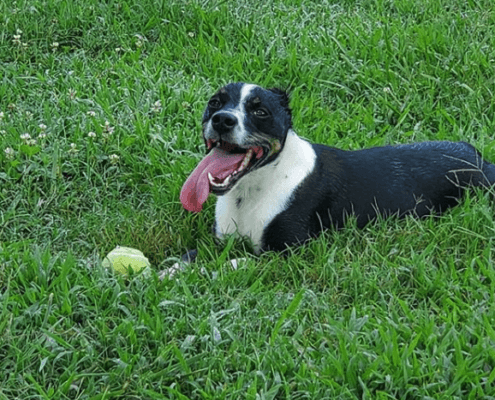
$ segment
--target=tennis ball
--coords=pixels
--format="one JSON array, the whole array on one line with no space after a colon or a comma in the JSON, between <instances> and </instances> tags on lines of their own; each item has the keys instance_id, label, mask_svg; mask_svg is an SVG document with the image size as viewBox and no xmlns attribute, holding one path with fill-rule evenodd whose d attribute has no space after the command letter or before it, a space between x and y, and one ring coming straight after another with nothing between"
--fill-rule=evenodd
<instances>
[{"instance_id":1,"label":"tennis ball","mask_svg":"<svg viewBox=\"0 0 495 400\"><path fill-rule=\"evenodd\" d=\"M127 247L122 247L118 246L110 252L105 258L102 263L103 266L107 268L112 268L117 272L123 274L127 274L131 268L133 272L137 272L151 265L147 257L139 250Z\"/></svg>"}]
</instances>

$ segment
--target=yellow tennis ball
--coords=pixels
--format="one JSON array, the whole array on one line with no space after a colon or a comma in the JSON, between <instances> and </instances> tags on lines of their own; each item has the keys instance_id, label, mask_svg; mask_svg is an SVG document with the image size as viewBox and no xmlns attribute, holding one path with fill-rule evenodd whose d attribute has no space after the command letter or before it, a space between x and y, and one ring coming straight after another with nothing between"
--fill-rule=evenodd
<instances>
[{"instance_id":1,"label":"yellow tennis ball","mask_svg":"<svg viewBox=\"0 0 495 400\"><path fill-rule=\"evenodd\" d=\"M110 252L105 258L102 263L103 266L107 268L113 268L117 272L123 274L127 274L131 268L133 272L137 272L151 265L147 257L139 250L127 247L122 247L118 246Z\"/></svg>"}]
</instances>

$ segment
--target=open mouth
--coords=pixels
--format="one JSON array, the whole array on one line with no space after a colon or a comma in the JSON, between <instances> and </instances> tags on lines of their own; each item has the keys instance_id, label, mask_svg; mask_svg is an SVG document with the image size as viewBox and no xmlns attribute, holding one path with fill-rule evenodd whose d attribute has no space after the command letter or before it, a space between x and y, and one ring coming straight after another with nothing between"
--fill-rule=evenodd
<instances>
[{"instance_id":1,"label":"open mouth","mask_svg":"<svg viewBox=\"0 0 495 400\"><path fill-rule=\"evenodd\" d=\"M222 194L230 190L237 181L243 176L258 166L264 158L265 151L262 146L256 146L245 148L230 143L222 140L216 141L209 139L206 144L209 151L215 151L219 157L222 168L218 169L214 168L207 173L211 191L217 194Z\"/></svg>"},{"instance_id":2,"label":"open mouth","mask_svg":"<svg viewBox=\"0 0 495 400\"><path fill-rule=\"evenodd\" d=\"M180 196L181 202L185 209L194 212L198 212L202 210L202 206L211 192L220 195L224 194L230 190L241 177L254 170L260 167L269 161L270 157L281 149L280 141L273 139L259 138L256 145L243 147L221 140L206 140L206 145L208 150L207 154L191 174L184 184Z\"/></svg>"}]
</instances>

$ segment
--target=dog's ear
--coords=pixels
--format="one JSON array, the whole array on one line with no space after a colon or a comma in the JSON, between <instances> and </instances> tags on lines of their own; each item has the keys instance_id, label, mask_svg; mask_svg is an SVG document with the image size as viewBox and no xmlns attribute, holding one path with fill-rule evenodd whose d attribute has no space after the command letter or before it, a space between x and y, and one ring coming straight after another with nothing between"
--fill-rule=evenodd
<instances>
[{"instance_id":1,"label":"dog's ear","mask_svg":"<svg viewBox=\"0 0 495 400\"><path fill-rule=\"evenodd\" d=\"M269 91L270 91L278 96L280 100L280 103L284 108L289 109L289 94L285 91L279 88L270 88Z\"/></svg>"},{"instance_id":2,"label":"dog's ear","mask_svg":"<svg viewBox=\"0 0 495 400\"><path fill-rule=\"evenodd\" d=\"M275 94L278 98L280 102L280 104L286 112L289 118L288 122L287 129L290 129L292 126L292 112L290 108L289 103L290 101L288 92L284 90L277 88L273 88L269 89L269 91Z\"/></svg>"}]
</instances>

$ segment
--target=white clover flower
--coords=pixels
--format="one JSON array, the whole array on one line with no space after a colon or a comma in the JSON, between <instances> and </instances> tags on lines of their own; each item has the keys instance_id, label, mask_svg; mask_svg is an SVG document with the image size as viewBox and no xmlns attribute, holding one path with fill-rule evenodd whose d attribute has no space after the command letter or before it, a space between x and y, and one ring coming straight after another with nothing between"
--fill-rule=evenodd
<instances>
[{"instance_id":1,"label":"white clover flower","mask_svg":"<svg viewBox=\"0 0 495 400\"><path fill-rule=\"evenodd\" d=\"M22 30L18 29L16 29L16 31L17 35L21 35L23 33Z\"/></svg>"},{"instance_id":2,"label":"white clover flower","mask_svg":"<svg viewBox=\"0 0 495 400\"><path fill-rule=\"evenodd\" d=\"M40 133L38 136L39 139L45 139L47 137L46 133Z\"/></svg>"},{"instance_id":3,"label":"white clover flower","mask_svg":"<svg viewBox=\"0 0 495 400\"><path fill-rule=\"evenodd\" d=\"M20 139L27 142L27 141L31 139L31 135L29 133L25 133L21 135L20 134Z\"/></svg>"},{"instance_id":4,"label":"white clover flower","mask_svg":"<svg viewBox=\"0 0 495 400\"><path fill-rule=\"evenodd\" d=\"M136 34L134 35L137 39L135 43L135 46L139 48L141 48L143 45L145 40L146 40L142 35Z\"/></svg>"},{"instance_id":5,"label":"white clover flower","mask_svg":"<svg viewBox=\"0 0 495 400\"><path fill-rule=\"evenodd\" d=\"M103 126L102 124L103 132L102 134L104 138L107 138L112 135L113 131L114 131L114 127L112 127L108 121L105 121L105 123Z\"/></svg>"},{"instance_id":6,"label":"white clover flower","mask_svg":"<svg viewBox=\"0 0 495 400\"><path fill-rule=\"evenodd\" d=\"M75 157L79 151L79 149L77 149L77 145L75 143L71 143L70 146L70 150L69 148L68 152L71 157Z\"/></svg>"},{"instance_id":7,"label":"white clover flower","mask_svg":"<svg viewBox=\"0 0 495 400\"><path fill-rule=\"evenodd\" d=\"M112 164L116 164L118 163L120 158L119 156L115 154L111 154L109 157L110 160Z\"/></svg>"},{"instance_id":8,"label":"white clover flower","mask_svg":"<svg viewBox=\"0 0 495 400\"><path fill-rule=\"evenodd\" d=\"M97 137L96 136L96 133L91 131L91 132L88 133L88 137L93 138Z\"/></svg>"},{"instance_id":9,"label":"white clover flower","mask_svg":"<svg viewBox=\"0 0 495 400\"><path fill-rule=\"evenodd\" d=\"M92 110L89 111L88 110L86 114L91 117L95 117L96 116L96 112Z\"/></svg>"},{"instance_id":10,"label":"white clover flower","mask_svg":"<svg viewBox=\"0 0 495 400\"><path fill-rule=\"evenodd\" d=\"M30 139L26 141L26 144L30 146L35 146L37 144L37 140L35 139Z\"/></svg>"},{"instance_id":11,"label":"white clover flower","mask_svg":"<svg viewBox=\"0 0 495 400\"><path fill-rule=\"evenodd\" d=\"M13 159L15 153L13 149L9 147L8 147L4 149L4 152L7 159Z\"/></svg>"},{"instance_id":12,"label":"white clover flower","mask_svg":"<svg viewBox=\"0 0 495 400\"><path fill-rule=\"evenodd\" d=\"M13 44L18 45L22 44L21 43L21 39L20 41L21 36L19 35L13 35Z\"/></svg>"},{"instance_id":13,"label":"white clover flower","mask_svg":"<svg viewBox=\"0 0 495 400\"><path fill-rule=\"evenodd\" d=\"M152 111L153 113L157 113L160 112L162 107L161 102L160 100L159 100L155 102L152 107Z\"/></svg>"},{"instance_id":14,"label":"white clover flower","mask_svg":"<svg viewBox=\"0 0 495 400\"><path fill-rule=\"evenodd\" d=\"M188 36L192 38L195 37L195 33L193 32L188 32Z\"/></svg>"},{"instance_id":15,"label":"white clover flower","mask_svg":"<svg viewBox=\"0 0 495 400\"><path fill-rule=\"evenodd\" d=\"M51 44L52 50L53 51L55 52L58 49L59 45L59 43L58 42L54 42Z\"/></svg>"},{"instance_id":16,"label":"white clover flower","mask_svg":"<svg viewBox=\"0 0 495 400\"><path fill-rule=\"evenodd\" d=\"M75 143L71 143L70 146L70 150L69 148L68 153L71 155L69 156L74 156L80 151L77 149L77 145Z\"/></svg>"}]
</instances>

